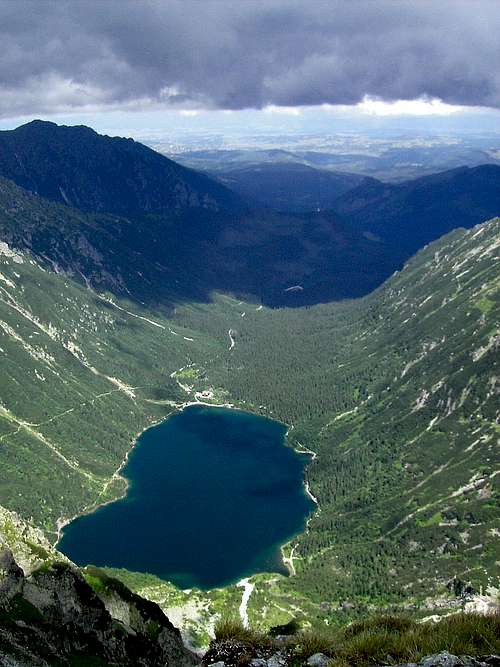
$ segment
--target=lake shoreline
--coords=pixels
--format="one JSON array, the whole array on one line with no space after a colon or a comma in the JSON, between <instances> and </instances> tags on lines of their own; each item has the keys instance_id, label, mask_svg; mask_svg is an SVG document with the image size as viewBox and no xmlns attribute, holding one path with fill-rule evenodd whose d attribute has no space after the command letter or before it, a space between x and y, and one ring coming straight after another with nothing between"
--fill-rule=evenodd
<instances>
[{"instance_id":1,"label":"lake shoreline","mask_svg":"<svg viewBox=\"0 0 500 667\"><path fill-rule=\"evenodd\" d=\"M212 407L223 407L231 409L240 409L229 403L221 404L214 404L201 401L190 401L177 404L173 412L154 421L146 426L134 436L130 446L120 464L107 481L104 488L115 480L121 480L124 484L123 493L107 500L101 502L97 501L87 506L73 516L67 517L60 516L56 521L56 539L53 545L55 549L62 536L62 532L67 525L78 518L92 513L100 508L117 501L125 497L129 487L129 482L126 477L121 476L121 472L127 464L130 456L132 452L135 448L140 437L151 428L155 427L176 414L179 414L187 408L192 406L201 405Z\"/></svg>"},{"instance_id":2,"label":"lake shoreline","mask_svg":"<svg viewBox=\"0 0 500 667\"><path fill-rule=\"evenodd\" d=\"M167 421L171 417L178 415L192 407L223 408L240 412L257 417L262 417L279 424L286 430L282 437L282 444L298 454L307 454L313 461L318 454L299 445L300 449L289 442L288 437L293 427L281 421L239 406L232 403L211 403L206 401L194 400L177 404L172 412L156 420L142 428L131 441L131 444L120 464L106 482L100 495L104 494L114 482L120 481L123 485L119 493L102 501L93 502L81 511L70 517L60 517L56 524L57 531L54 546L57 548L63 536L64 528L73 521L81 517L92 514L101 508L116 502L126 497L131 483L122 473L141 436L150 429L154 428ZM286 556L284 550L292 541L293 537L285 543L277 542L276 547L280 553L279 564L290 577L295 574L293 563ZM302 484L305 494L317 506L317 500L310 491L308 481L304 472L304 478ZM306 530L311 516L311 512L305 524ZM296 535L300 535L304 531L303 527Z\"/></svg>"},{"instance_id":3,"label":"lake shoreline","mask_svg":"<svg viewBox=\"0 0 500 667\"><path fill-rule=\"evenodd\" d=\"M302 534L308 532L310 522L316 513L321 511L318 499L312 494L307 476L307 471L308 465L304 470L304 478L303 482L304 490L306 494L316 507L310 514L306 520L304 530L299 533L283 544L280 548L282 562L287 570L290 577L296 576L296 570L294 564L294 552L298 545L294 542L294 538ZM318 457L317 452L309 449L301 443L297 443L300 449L292 444L287 445L299 454L304 454L311 457L310 463L314 462ZM288 427L284 438L287 439L290 432L294 428L293 424ZM287 556L285 552L288 546L291 552Z\"/></svg>"}]
</instances>

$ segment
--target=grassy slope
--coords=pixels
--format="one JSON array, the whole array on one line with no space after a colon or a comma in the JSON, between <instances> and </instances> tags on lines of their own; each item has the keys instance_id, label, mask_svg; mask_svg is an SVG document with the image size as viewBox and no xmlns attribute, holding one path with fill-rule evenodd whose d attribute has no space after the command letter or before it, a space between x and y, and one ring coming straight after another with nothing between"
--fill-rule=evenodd
<instances>
[{"instance_id":1,"label":"grassy slope","mask_svg":"<svg viewBox=\"0 0 500 667\"><path fill-rule=\"evenodd\" d=\"M124 488L120 481L109 482L140 430L167 414L186 396L170 373L196 358L217 352L220 342L181 327L173 335L165 321L156 323L153 314L142 320L139 310L133 316L119 307L59 275L50 273L26 254L12 256L4 251L0 256L0 365L2 373L0 407L0 503L34 520L47 529L54 529L56 517L70 515L97 501L102 501Z\"/></svg>"},{"instance_id":2,"label":"grassy slope","mask_svg":"<svg viewBox=\"0 0 500 667\"><path fill-rule=\"evenodd\" d=\"M293 542L296 578L258 577L249 608L250 618L271 623L285 619L294 605L325 620L333 617L337 605L345 599L382 602L418 599L435 592L454 573L482 584L494 574L498 557L498 491L496 485L497 402L498 264L499 220L467 232L458 231L423 251L376 293L358 302L325 305L299 311L267 310L218 295L212 304L178 306L170 321L124 302L114 305L60 275L50 273L27 255L0 254L0 366L2 370L0 436L0 503L52 531L56 519L123 492L123 482L112 478L138 430L169 413L198 389L214 388L219 399L229 397L235 402L293 424L290 441L319 453L308 474L312 490L321 505L306 533ZM237 592L234 587L221 595L236 604ZM162 596L161 587L149 580L151 595ZM190 368L170 378L171 374L190 363ZM229 328L236 345L229 351Z\"/></svg>"}]
</instances>

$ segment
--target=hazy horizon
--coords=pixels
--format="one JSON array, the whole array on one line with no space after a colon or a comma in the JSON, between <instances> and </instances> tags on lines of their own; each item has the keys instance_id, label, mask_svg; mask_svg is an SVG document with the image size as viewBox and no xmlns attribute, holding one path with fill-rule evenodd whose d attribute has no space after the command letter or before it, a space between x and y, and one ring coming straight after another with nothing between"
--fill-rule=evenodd
<instances>
[{"instance_id":1,"label":"hazy horizon","mask_svg":"<svg viewBox=\"0 0 500 667\"><path fill-rule=\"evenodd\" d=\"M493 0L474 2L444 0L438 4L411 0L396 3L385 0L350 3L318 0L312 4L298 0L234 3L227 0L185 0L130 2L83 0L22 0L16 3L0 0L0 34L5 56L0 64L0 129L11 129L36 117L68 125L85 124L102 133L154 140L204 133L241 137L259 134L410 132L414 133L500 133L500 79L492 63L500 61L500 11Z\"/></svg>"}]
</instances>

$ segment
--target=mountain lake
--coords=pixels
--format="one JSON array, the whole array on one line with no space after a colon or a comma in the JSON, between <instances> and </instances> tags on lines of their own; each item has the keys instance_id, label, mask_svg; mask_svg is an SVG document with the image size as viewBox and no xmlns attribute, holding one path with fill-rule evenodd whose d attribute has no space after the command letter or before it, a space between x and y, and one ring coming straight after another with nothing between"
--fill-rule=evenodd
<instances>
[{"instance_id":1,"label":"mountain lake","mask_svg":"<svg viewBox=\"0 0 500 667\"><path fill-rule=\"evenodd\" d=\"M57 548L79 565L107 566L154 574L183 588L213 588L233 583L244 577L263 571L286 573L279 548L302 529L314 505L304 489L304 467L311 458L285 445L286 426L276 421L235 409L193 405L143 432L132 451L122 473L130 481L126 496L74 520L65 527Z\"/></svg>"}]
</instances>

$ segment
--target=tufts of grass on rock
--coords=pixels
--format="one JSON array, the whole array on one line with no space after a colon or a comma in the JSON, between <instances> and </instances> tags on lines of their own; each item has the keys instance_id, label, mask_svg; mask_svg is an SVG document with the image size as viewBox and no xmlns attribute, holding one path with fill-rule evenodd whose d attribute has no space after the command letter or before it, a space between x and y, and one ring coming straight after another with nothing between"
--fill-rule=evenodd
<instances>
[{"instance_id":1,"label":"tufts of grass on rock","mask_svg":"<svg viewBox=\"0 0 500 667\"><path fill-rule=\"evenodd\" d=\"M356 665L362 667L374 664L416 662L426 656L445 651L457 655L473 655L497 654L500 650L500 615L458 614L443 619L438 623L418 623L405 617L397 616L381 616L354 623L346 628L333 640L334 658L333 666Z\"/></svg>"},{"instance_id":2,"label":"tufts of grass on rock","mask_svg":"<svg viewBox=\"0 0 500 667\"><path fill-rule=\"evenodd\" d=\"M417 662L424 657L444 651L457 655L468 655L477 656L500 653L500 614L488 615L462 613L443 618L439 623L429 622L420 623L405 616L397 615L380 615L355 622L343 629L318 631L314 630L298 631L286 637L276 637L244 627L239 620L222 619L215 628L216 638L209 653L211 657L221 659L221 650L229 664L244 664L255 656L268 656L277 651L285 652L291 665L304 665L311 655L322 653L331 658L331 667L360 667Z\"/></svg>"}]
</instances>

